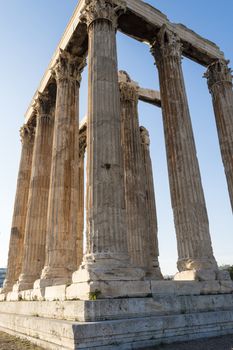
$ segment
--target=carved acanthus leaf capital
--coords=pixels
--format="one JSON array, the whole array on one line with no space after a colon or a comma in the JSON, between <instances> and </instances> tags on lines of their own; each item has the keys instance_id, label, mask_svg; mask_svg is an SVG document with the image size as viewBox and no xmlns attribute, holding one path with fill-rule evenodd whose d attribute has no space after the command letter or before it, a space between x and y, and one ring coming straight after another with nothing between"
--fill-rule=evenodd
<instances>
[{"instance_id":1,"label":"carved acanthus leaf capital","mask_svg":"<svg viewBox=\"0 0 233 350\"><path fill-rule=\"evenodd\" d=\"M150 139L148 130L145 127L141 126L140 127L140 131L141 141L142 145L143 145L149 149L150 143Z\"/></svg>"},{"instance_id":2,"label":"carved acanthus leaf capital","mask_svg":"<svg viewBox=\"0 0 233 350\"><path fill-rule=\"evenodd\" d=\"M35 101L33 106L36 116L40 118L41 117L49 117L51 112L51 101L48 93L46 92L40 93L42 92L38 92L38 95Z\"/></svg>"},{"instance_id":3,"label":"carved acanthus leaf capital","mask_svg":"<svg viewBox=\"0 0 233 350\"><path fill-rule=\"evenodd\" d=\"M205 78L207 78L208 86L210 92L213 92L213 89L223 84L228 84L232 87L232 71L228 66L229 61L221 59L219 59L208 66L206 73L204 75Z\"/></svg>"},{"instance_id":4,"label":"carved acanthus leaf capital","mask_svg":"<svg viewBox=\"0 0 233 350\"><path fill-rule=\"evenodd\" d=\"M87 134L86 129L80 133L79 134L79 158L84 157L86 146L87 148Z\"/></svg>"},{"instance_id":5,"label":"carved acanthus leaf capital","mask_svg":"<svg viewBox=\"0 0 233 350\"><path fill-rule=\"evenodd\" d=\"M57 82L64 80L66 80L77 81L80 85L81 79L81 74L83 70L86 65L86 58L84 57L73 56L68 52L64 50L60 49L60 53L58 58L54 66L51 70Z\"/></svg>"},{"instance_id":6,"label":"carved acanthus leaf capital","mask_svg":"<svg viewBox=\"0 0 233 350\"><path fill-rule=\"evenodd\" d=\"M95 21L98 20L107 20L111 22L112 22L114 28L117 28L118 17L123 13L125 12L126 6L125 1L119 0L86 0L86 5L81 14L80 19L82 22L86 23L88 27Z\"/></svg>"},{"instance_id":7,"label":"carved acanthus leaf capital","mask_svg":"<svg viewBox=\"0 0 233 350\"><path fill-rule=\"evenodd\" d=\"M164 24L161 28L151 46L151 52L155 59L157 65L158 64L165 58L170 57L172 57L177 58L181 60L182 49L182 45L180 39L176 33L172 31Z\"/></svg>"},{"instance_id":8,"label":"carved acanthus leaf capital","mask_svg":"<svg viewBox=\"0 0 233 350\"><path fill-rule=\"evenodd\" d=\"M22 144L26 143L30 143L34 140L35 132L35 128L33 124L24 124L20 129L20 137Z\"/></svg>"},{"instance_id":9,"label":"carved acanthus leaf capital","mask_svg":"<svg viewBox=\"0 0 233 350\"><path fill-rule=\"evenodd\" d=\"M126 71L121 71L123 70L119 71L118 76L119 83L120 95L121 101L133 101L137 102L138 100L138 91L139 87L137 83L131 80L130 76L129 75Z\"/></svg>"},{"instance_id":10,"label":"carved acanthus leaf capital","mask_svg":"<svg viewBox=\"0 0 233 350\"><path fill-rule=\"evenodd\" d=\"M121 101L133 101L137 102L138 100L138 89L137 85L134 84L129 82L119 82L120 93L120 97Z\"/></svg>"}]
</instances>

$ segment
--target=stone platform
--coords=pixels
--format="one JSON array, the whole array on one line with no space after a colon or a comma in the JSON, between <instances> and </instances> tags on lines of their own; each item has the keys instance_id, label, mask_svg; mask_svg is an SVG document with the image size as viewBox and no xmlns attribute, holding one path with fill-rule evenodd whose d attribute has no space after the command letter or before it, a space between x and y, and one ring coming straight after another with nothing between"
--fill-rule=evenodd
<instances>
[{"instance_id":1,"label":"stone platform","mask_svg":"<svg viewBox=\"0 0 233 350\"><path fill-rule=\"evenodd\" d=\"M163 343L169 343L181 340L195 339L205 337L210 337L227 334L233 334L233 294L217 294L179 295L185 292L174 293L174 289L169 289L170 294L154 294L153 297L109 299L101 299L93 301L70 300L58 301L6 301L0 302L0 330L25 338L38 345L53 350L61 349L65 350L78 349L138 349Z\"/></svg>"}]
</instances>

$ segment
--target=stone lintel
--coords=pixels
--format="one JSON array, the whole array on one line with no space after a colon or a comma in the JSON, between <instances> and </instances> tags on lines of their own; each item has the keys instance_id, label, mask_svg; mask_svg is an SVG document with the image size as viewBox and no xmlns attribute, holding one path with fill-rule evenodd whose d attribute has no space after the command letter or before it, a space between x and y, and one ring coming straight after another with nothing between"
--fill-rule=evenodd
<instances>
[{"instance_id":1,"label":"stone lintel","mask_svg":"<svg viewBox=\"0 0 233 350\"><path fill-rule=\"evenodd\" d=\"M165 24L172 30L176 32L181 39L184 49L183 54L187 57L205 66L208 65L217 59L224 59L224 56L217 45L206 39L200 36L193 31L183 25L171 23L165 15L156 9L140 0L126 0L126 13L122 15L119 21L119 30L128 35L142 42L150 43L162 25ZM60 49L67 50L73 54L81 56L87 52L87 32L86 25L80 22L79 17L82 10L85 4L85 0L80 0L55 52L48 67L32 100L25 115L25 124L32 117L33 111L32 105L38 95L38 91L43 92L48 84L51 80L51 69L54 65L59 55Z\"/></svg>"}]
</instances>

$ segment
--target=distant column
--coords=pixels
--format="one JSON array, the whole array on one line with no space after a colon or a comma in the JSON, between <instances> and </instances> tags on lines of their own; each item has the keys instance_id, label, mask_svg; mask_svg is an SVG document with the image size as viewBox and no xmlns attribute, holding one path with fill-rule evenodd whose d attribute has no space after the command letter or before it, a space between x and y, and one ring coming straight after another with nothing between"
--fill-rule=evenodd
<instances>
[{"instance_id":1,"label":"distant column","mask_svg":"<svg viewBox=\"0 0 233 350\"><path fill-rule=\"evenodd\" d=\"M164 127L169 176L172 204L177 237L178 253L178 261L177 265L179 271L192 270L208 270L210 274L205 275L206 279L212 278L215 273L217 266L213 253L211 242L207 212L196 151L184 82L181 64L181 44L177 36L173 33L164 25L158 34L155 42L152 47L152 54L154 55L159 74ZM195 274L193 272L193 278L197 278Z\"/></svg>"},{"instance_id":2,"label":"distant column","mask_svg":"<svg viewBox=\"0 0 233 350\"><path fill-rule=\"evenodd\" d=\"M34 126L31 124L25 125L20 129L20 133L22 145L21 158L20 162L19 169L16 193L14 209L11 232L9 250L8 257L7 272L2 291L2 293L6 293L12 290L13 286L17 281L21 272L22 267L23 245L24 241L25 227L27 212L27 206L29 189L32 165L32 160L34 140Z\"/></svg>"},{"instance_id":3,"label":"distant column","mask_svg":"<svg viewBox=\"0 0 233 350\"><path fill-rule=\"evenodd\" d=\"M34 287L50 285L63 284L70 281L72 273L76 268L77 215L78 209L77 205L78 191L78 143L76 139L78 136L79 114L78 110L79 106L79 90L81 78L81 73L85 65L85 59L82 57L74 57L67 52L61 50L59 57L53 69L57 84L57 92L55 114L54 137L52 155L51 181L50 185L48 211L46 253L46 259L45 266L41 275L41 280L36 283Z\"/></svg>"},{"instance_id":4,"label":"distant column","mask_svg":"<svg viewBox=\"0 0 233 350\"><path fill-rule=\"evenodd\" d=\"M158 230L157 217L155 197L153 175L152 164L150 154L150 142L149 133L147 129L142 126L140 127L141 145L142 149L143 161L145 172L144 180L145 182L146 204L146 218L148 233L148 240L149 244L148 255L150 258L150 263L149 267L151 276L157 279L161 279L163 278L161 273L158 259L159 255L158 238Z\"/></svg>"},{"instance_id":5,"label":"distant column","mask_svg":"<svg viewBox=\"0 0 233 350\"><path fill-rule=\"evenodd\" d=\"M84 162L86 146L86 129L83 133L79 134L79 160L78 179L79 183L78 188L78 231L76 247L77 247L77 267L79 267L82 261L83 257L83 250L84 218Z\"/></svg>"},{"instance_id":6,"label":"distant column","mask_svg":"<svg viewBox=\"0 0 233 350\"><path fill-rule=\"evenodd\" d=\"M130 258L133 265L144 269L147 277L154 275L153 266L153 261L151 253L152 249L150 236L148 211L147 202L145 163L143 157L143 150L141 145L141 141L138 116L138 88L136 84L132 82L130 78L126 72L121 72L121 76L126 80L119 83L121 100L121 131L123 155L124 167L125 193L126 211L128 247Z\"/></svg>"},{"instance_id":7,"label":"distant column","mask_svg":"<svg viewBox=\"0 0 233 350\"><path fill-rule=\"evenodd\" d=\"M35 280L39 277L45 262L45 251L48 203L48 199L50 180L51 162L51 158L53 138L53 111L54 109L52 104L48 95L44 93L45 94L40 94L35 104L35 108L37 116L37 123L35 137L35 142L33 154L31 179L27 206L28 206L25 230L24 247L22 270L16 288L18 290L22 290L31 289Z\"/></svg>"},{"instance_id":8,"label":"distant column","mask_svg":"<svg viewBox=\"0 0 233 350\"><path fill-rule=\"evenodd\" d=\"M226 176L231 203L232 209L233 211L233 102L232 79L231 69L227 67L229 61L222 60L218 60L210 64L205 75L208 81L209 90L212 96L214 110L215 112L215 116L222 158Z\"/></svg>"}]
</instances>

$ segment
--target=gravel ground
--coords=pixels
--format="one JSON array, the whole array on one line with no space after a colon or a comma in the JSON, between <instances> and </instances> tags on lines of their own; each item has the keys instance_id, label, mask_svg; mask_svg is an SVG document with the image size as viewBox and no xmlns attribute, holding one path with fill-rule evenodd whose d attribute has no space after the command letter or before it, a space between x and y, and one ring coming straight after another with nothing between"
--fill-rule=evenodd
<instances>
[{"instance_id":1,"label":"gravel ground","mask_svg":"<svg viewBox=\"0 0 233 350\"><path fill-rule=\"evenodd\" d=\"M233 350L233 335L228 335L230 336L226 336L215 338L207 339L203 339L196 341L192 341L172 344L166 345L162 345L151 348L143 349L146 350ZM9 335L5 333L0 332L0 350L45 350L26 341L20 340L20 339Z\"/></svg>"}]
</instances>

